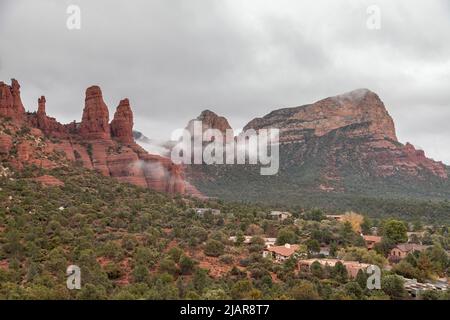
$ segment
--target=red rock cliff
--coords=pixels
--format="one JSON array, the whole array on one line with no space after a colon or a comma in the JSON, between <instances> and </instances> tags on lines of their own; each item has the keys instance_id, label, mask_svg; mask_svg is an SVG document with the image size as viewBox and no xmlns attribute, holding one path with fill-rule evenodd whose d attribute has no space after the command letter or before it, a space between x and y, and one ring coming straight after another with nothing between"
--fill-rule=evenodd
<instances>
[{"instance_id":1,"label":"red rock cliff","mask_svg":"<svg viewBox=\"0 0 450 320\"><path fill-rule=\"evenodd\" d=\"M14 121L23 121L25 114L25 109L22 103L20 95L20 86L16 79L11 79L11 86L6 85L4 82L0 82L0 116L10 118Z\"/></svg>"},{"instance_id":2,"label":"red rock cliff","mask_svg":"<svg viewBox=\"0 0 450 320\"><path fill-rule=\"evenodd\" d=\"M8 160L15 168L20 169L27 165L34 165L45 168L53 168L77 162L86 168L96 170L104 175L116 178L120 181L150 188L158 191L172 193L186 193L186 184L182 167L174 164L169 159L149 154L141 147L135 143L132 133L133 125L133 115L128 99L121 100L117 109L113 121L109 125L109 111L103 99L101 89L97 86L92 86L86 90L85 106L81 123L74 122L68 125L62 125L53 118L47 116L44 95L38 99L38 111L24 118L25 112L21 103L18 83L14 79L12 87L0 82L0 116L22 121L25 119L30 129L28 134L14 136L14 132L20 131L23 125L14 122L9 124L0 122L1 126L8 130L0 130L0 157ZM16 154L11 154L12 146L16 145ZM45 136L58 138L54 143ZM188 192L195 190L189 187Z\"/></svg>"},{"instance_id":3,"label":"red rock cliff","mask_svg":"<svg viewBox=\"0 0 450 320\"><path fill-rule=\"evenodd\" d=\"M354 124L366 123L370 124L370 133L378 139L383 139L387 138L397 142L394 123L380 98L374 93L366 89L359 89L348 93L327 98L311 104L298 107L276 110L261 118L254 119L245 126L244 130L251 129L257 130L263 128L275 127L280 129L280 138L281 142L290 142L299 140L303 140L303 132L306 130L311 131L317 136L322 136L334 130Z\"/></svg>"},{"instance_id":4,"label":"red rock cliff","mask_svg":"<svg viewBox=\"0 0 450 320\"><path fill-rule=\"evenodd\" d=\"M280 142L284 144L297 143L297 150L303 150L314 141L325 141L335 135L342 137L341 142L336 141L334 146L328 146L327 155L335 162L335 152L344 149L349 149L354 154L358 154L360 163L371 163L373 171L380 176L391 176L400 171L410 175L417 176L421 171L426 171L442 178L447 178L447 171L444 164L433 160L426 157L423 151L418 151L410 144L403 146L397 139L393 120L378 95L366 89L359 89L348 93L324 99L312 104L296 107L276 110L261 118L257 118L249 122L243 129L258 129L275 127L280 129ZM299 155L297 159L291 160L301 162L303 157ZM354 145L352 141L360 141ZM335 171L334 167L329 171Z\"/></svg>"}]
</instances>

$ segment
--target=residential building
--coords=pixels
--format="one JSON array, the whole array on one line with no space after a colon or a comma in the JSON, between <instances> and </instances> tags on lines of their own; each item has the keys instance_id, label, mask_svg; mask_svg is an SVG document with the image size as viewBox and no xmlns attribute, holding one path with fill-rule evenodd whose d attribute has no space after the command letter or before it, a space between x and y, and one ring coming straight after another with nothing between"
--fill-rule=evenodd
<instances>
[{"instance_id":1,"label":"residential building","mask_svg":"<svg viewBox=\"0 0 450 320\"><path fill-rule=\"evenodd\" d=\"M358 261L346 261L338 259L308 259L306 260L299 260L298 264L300 271L308 272L312 264L317 261L319 263L324 267L326 266L330 267L334 267L339 261L346 267L349 277L355 278L359 271L361 270L365 273L370 264L357 262Z\"/></svg>"},{"instance_id":2,"label":"residential building","mask_svg":"<svg viewBox=\"0 0 450 320\"><path fill-rule=\"evenodd\" d=\"M431 282L421 283L416 280L417 279L412 279L404 278L402 277L404 281L404 287L407 292L413 297L415 297L419 296L422 292L432 290L440 291L444 291L448 290L449 286L448 285L445 281L437 281L433 283Z\"/></svg>"},{"instance_id":3,"label":"residential building","mask_svg":"<svg viewBox=\"0 0 450 320\"><path fill-rule=\"evenodd\" d=\"M254 237L251 236L243 236L244 240L243 241L244 244L249 244L251 243L251 239ZM236 241L237 243L237 239L238 237L236 236L230 236L229 239L230 241L235 243Z\"/></svg>"},{"instance_id":4,"label":"residential building","mask_svg":"<svg viewBox=\"0 0 450 320\"><path fill-rule=\"evenodd\" d=\"M274 245L276 244L277 238L263 238L265 242L265 247L275 246Z\"/></svg>"},{"instance_id":5,"label":"residential building","mask_svg":"<svg viewBox=\"0 0 450 320\"><path fill-rule=\"evenodd\" d=\"M382 239L380 236L366 235L362 235L366 244L366 246L368 250L372 250L375 245L375 244L380 243Z\"/></svg>"},{"instance_id":6,"label":"residential building","mask_svg":"<svg viewBox=\"0 0 450 320\"><path fill-rule=\"evenodd\" d=\"M326 218L330 220L343 221L343 219L344 215L326 215Z\"/></svg>"},{"instance_id":7,"label":"residential building","mask_svg":"<svg viewBox=\"0 0 450 320\"><path fill-rule=\"evenodd\" d=\"M263 257L269 257L280 263L286 260L292 256L299 248L299 245L293 244L286 244L283 246L270 246L266 248L263 252Z\"/></svg>"},{"instance_id":8,"label":"residential building","mask_svg":"<svg viewBox=\"0 0 450 320\"><path fill-rule=\"evenodd\" d=\"M198 216L203 217L206 213L210 213L215 216L222 214L220 213L222 212L218 209L204 208L194 208L194 210L197 214Z\"/></svg>"},{"instance_id":9,"label":"residential building","mask_svg":"<svg viewBox=\"0 0 450 320\"><path fill-rule=\"evenodd\" d=\"M264 245L265 247L274 246L276 242L277 238L270 238L265 237L261 238L264 240ZM246 235L245 234L243 243L246 244L251 244L251 241L254 236L250 236ZM237 240L237 236L232 236L228 239L232 242L236 242Z\"/></svg>"},{"instance_id":10,"label":"residential building","mask_svg":"<svg viewBox=\"0 0 450 320\"><path fill-rule=\"evenodd\" d=\"M283 221L293 216L292 215L290 212L275 211L271 211L269 215L269 217L275 220L282 221Z\"/></svg>"},{"instance_id":11,"label":"residential building","mask_svg":"<svg viewBox=\"0 0 450 320\"><path fill-rule=\"evenodd\" d=\"M321 246L320 249L319 254L325 256L329 256L330 254L330 247L328 246Z\"/></svg>"},{"instance_id":12,"label":"residential building","mask_svg":"<svg viewBox=\"0 0 450 320\"><path fill-rule=\"evenodd\" d=\"M390 260L400 260L406 257L407 255L416 251L422 251L426 250L429 246L420 245L416 244L405 243L403 244L399 244L394 247L391 251L389 257Z\"/></svg>"}]
</instances>

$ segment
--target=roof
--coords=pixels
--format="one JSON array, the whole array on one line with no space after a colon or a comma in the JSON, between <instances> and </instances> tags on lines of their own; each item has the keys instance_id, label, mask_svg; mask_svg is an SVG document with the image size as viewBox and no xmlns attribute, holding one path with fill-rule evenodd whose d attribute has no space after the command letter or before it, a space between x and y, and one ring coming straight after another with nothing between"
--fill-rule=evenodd
<instances>
[{"instance_id":1,"label":"roof","mask_svg":"<svg viewBox=\"0 0 450 320\"><path fill-rule=\"evenodd\" d=\"M251 243L253 236L243 236L243 243L247 244ZM236 242L238 237L236 236L230 236L229 239L231 241Z\"/></svg>"},{"instance_id":2,"label":"roof","mask_svg":"<svg viewBox=\"0 0 450 320\"><path fill-rule=\"evenodd\" d=\"M194 208L194 209L198 214L202 214L207 212L211 212L213 214L220 214L220 210L219 209L207 208Z\"/></svg>"},{"instance_id":3,"label":"roof","mask_svg":"<svg viewBox=\"0 0 450 320\"><path fill-rule=\"evenodd\" d=\"M347 271L352 277L356 277L357 273L361 270L366 270L370 265L370 264L358 262L359 261L347 261L336 259L308 259L306 260L300 260L299 263L301 265L305 265L309 267L316 261L323 266L326 266L333 267L339 262L340 262L345 266Z\"/></svg>"},{"instance_id":4,"label":"roof","mask_svg":"<svg viewBox=\"0 0 450 320\"><path fill-rule=\"evenodd\" d=\"M287 244L283 246L272 246L267 248L266 250L283 256L288 257L292 255L293 253L299 249L299 245L294 244L292 245Z\"/></svg>"},{"instance_id":5,"label":"roof","mask_svg":"<svg viewBox=\"0 0 450 320\"><path fill-rule=\"evenodd\" d=\"M327 265L333 267L334 267L337 262L342 261L337 259L304 259L306 260L301 260L300 259L299 264L311 266L313 263L317 261L319 263L324 266Z\"/></svg>"},{"instance_id":6,"label":"roof","mask_svg":"<svg viewBox=\"0 0 450 320\"><path fill-rule=\"evenodd\" d=\"M259 236L253 236L245 235L244 237L243 235L244 243L249 244L251 243L253 238ZM269 238L266 237L262 238L266 244L269 243L275 243L277 239L278 238ZM229 239L231 241L236 242L238 237L236 236L230 236Z\"/></svg>"},{"instance_id":7,"label":"roof","mask_svg":"<svg viewBox=\"0 0 450 320\"><path fill-rule=\"evenodd\" d=\"M285 211L272 211L271 210L270 215L291 215L289 216L293 215L289 212Z\"/></svg>"},{"instance_id":8,"label":"roof","mask_svg":"<svg viewBox=\"0 0 450 320\"><path fill-rule=\"evenodd\" d=\"M446 283L442 282L433 282L435 283L429 282L423 283L419 282L415 279L410 279L402 277L405 283L404 282L405 289L410 290L448 290L448 286Z\"/></svg>"},{"instance_id":9,"label":"roof","mask_svg":"<svg viewBox=\"0 0 450 320\"><path fill-rule=\"evenodd\" d=\"M407 232L408 237L409 236L414 235L423 236L424 232L425 231L420 231L422 232Z\"/></svg>"},{"instance_id":10,"label":"roof","mask_svg":"<svg viewBox=\"0 0 450 320\"><path fill-rule=\"evenodd\" d=\"M344 215L326 215L327 220L328 219L331 219L341 221L343 219Z\"/></svg>"},{"instance_id":11,"label":"roof","mask_svg":"<svg viewBox=\"0 0 450 320\"><path fill-rule=\"evenodd\" d=\"M379 236L367 235L363 235L363 237L365 241L374 242L378 243L382 241L380 240L383 239Z\"/></svg>"},{"instance_id":12,"label":"roof","mask_svg":"<svg viewBox=\"0 0 450 320\"><path fill-rule=\"evenodd\" d=\"M394 249L396 248L403 252L420 251L422 251L428 248L429 246L414 244L404 243L406 244L398 244Z\"/></svg>"}]
</instances>

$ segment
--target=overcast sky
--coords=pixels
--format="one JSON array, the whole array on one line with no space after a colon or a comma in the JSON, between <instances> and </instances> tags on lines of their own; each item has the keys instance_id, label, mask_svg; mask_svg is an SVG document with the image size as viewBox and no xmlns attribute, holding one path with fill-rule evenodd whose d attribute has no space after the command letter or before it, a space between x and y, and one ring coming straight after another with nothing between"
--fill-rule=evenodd
<instances>
[{"instance_id":1,"label":"overcast sky","mask_svg":"<svg viewBox=\"0 0 450 320\"><path fill-rule=\"evenodd\" d=\"M232 0L149 0L142 1L81 0L0 0L0 80L18 79L22 86L22 97L27 110L37 110L37 96L46 95L48 114L63 122L81 119L85 88L94 84L101 85L111 118L120 99L130 97L135 117L135 128L152 138L167 139L172 130L182 127L204 109L208 108L228 118L233 128L241 128L254 117L261 116L277 108L301 105L358 88L368 88L379 94L395 121L400 142L409 141L425 150L427 155L450 164L450 3L445 0L364 1ZM73 3L81 8L81 30L68 30L66 9ZM381 30L371 30L367 26L367 8L375 3L381 9Z\"/></svg>"}]
</instances>

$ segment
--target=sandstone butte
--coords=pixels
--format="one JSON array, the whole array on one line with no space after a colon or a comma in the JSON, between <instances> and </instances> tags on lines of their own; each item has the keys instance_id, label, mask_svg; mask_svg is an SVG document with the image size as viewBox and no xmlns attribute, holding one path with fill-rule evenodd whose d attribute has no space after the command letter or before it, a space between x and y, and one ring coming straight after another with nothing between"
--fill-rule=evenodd
<instances>
[{"instance_id":1,"label":"sandstone butte","mask_svg":"<svg viewBox=\"0 0 450 320\"><path fill-rule=\"evenodd\" d=\"M14 168L21 169L25 166L32 165L48 169L58 167L72 163L77 163L88 169L94 169L106 176L114 177L120 181L172 194L191 194L197 196L202 196L195 188L185 181L183 167L174 164L170 159L148 153L134 141L132 132L133 128L133 114L128 99L121 100L110 123L109 120L109 111L104 101L101 89L97 86L89 87L86 91L85 103L81 123L75 122L68 124L63 124L46 115L46 98L43 96L38 99L38 111L32 113L26 112L20 97L20 85L14 78L10 86L0 81L0 118L4 118L0 132L0 157L7 159ZM61 185L58 181L47 176L37 180L45 184Z\"/></svg>"},{"instance_id":2,"label":"sandstone butte","mask_svg":"<svg viewBox=\"0 0 450 320\"><path fill-rule=\"evenodd\" d=\"M208 129L217 130L221 133L225 143L231 142L234 138L234 134L233 130L228 121L225 117L217 115L215 112L208 110L204 110L198 117L189 121L186 127L186 129L191 135L194 139L196 133L194 130L194 122L201 122L202 126L202 136ZM212 137L212 141L216 138Z\"/></svg>"},{"instance_id":3,"label":"sandstone butte","mask_svg":"<svg viewBox=\"0 0 450 320\"><path fill-rule=\"evenodd\" d=\"M326 139L333 141L328 154L332 159L338 149L351 149L351 141L363 141L363 143L356 143L358 150L352 150L358 154L358 161L367 163L374 168L374 172L380 176L392 176L399 172L412 176L419 176L420 173L427 172L444 179L448 179L446 167L442 162L438 162L426 157L424 151L418 150L410 143L402 144L398 141L393 120L378 95L366 89L359 89L348 93L324 99L314 103L303 106L276 110L261 118L252 119L243 129L280 128L280 144L297 144L299 150L315 141L322 141ZM339 141L337 137L345 137Z\"/></svg>"}]
</instances>

